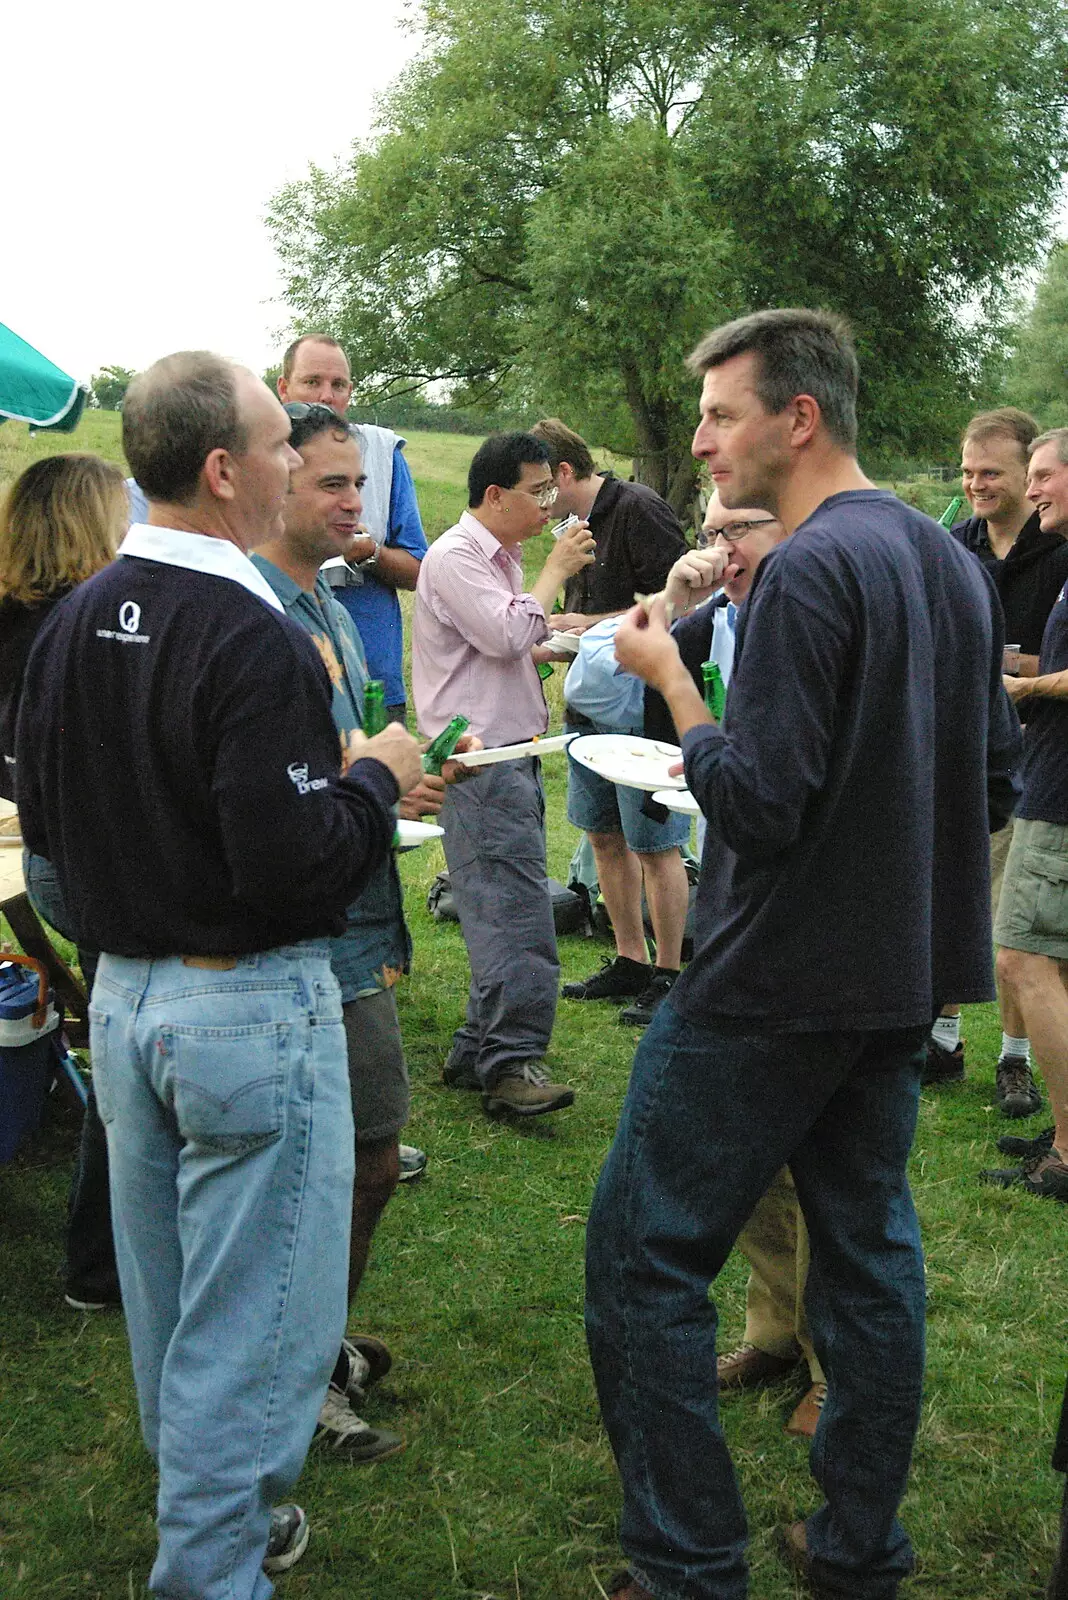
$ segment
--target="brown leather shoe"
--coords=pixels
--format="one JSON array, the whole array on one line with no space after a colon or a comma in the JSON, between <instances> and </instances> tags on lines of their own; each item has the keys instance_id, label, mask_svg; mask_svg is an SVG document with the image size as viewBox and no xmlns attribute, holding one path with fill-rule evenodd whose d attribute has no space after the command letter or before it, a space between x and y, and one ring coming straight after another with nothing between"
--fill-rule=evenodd
<instances>
[{"instance_id":1,"label":"brown leather shoe","mask_svg":"<svg viewBox=\"0 0 1068 1600\"><path fill-rule=\"evenodd\" d=\"M617 1573L610 1579L607 1594L614 1600L655 1600L654 1596L627 1571Z\"/></svg>"},{"instance_id":2,"label":"brown leather shoe","mask_svg":"<svg viewBox=\"0 0 1068 1600\"><path fill-rule=\"evenodd\" d=\"M754 1387L780 1379L796 1367L801 1357L779 1357L764 1351L751 1344L745 1344L727 1354L717 1356L717 1372L720 1391Z\"/></svg>"},{"instance_id":3,"label":"brown leather shoe","mask_svg":"<svg viewBox=\"0 0 1068 1600\"><path fill-rule=\"evenodd\" d=\"M827 1384L822 1382L812 1384L795 1409L783 1431L790 1436L810 1438L814 1436L827 1392Z\"/></svg>"}]
</instances>

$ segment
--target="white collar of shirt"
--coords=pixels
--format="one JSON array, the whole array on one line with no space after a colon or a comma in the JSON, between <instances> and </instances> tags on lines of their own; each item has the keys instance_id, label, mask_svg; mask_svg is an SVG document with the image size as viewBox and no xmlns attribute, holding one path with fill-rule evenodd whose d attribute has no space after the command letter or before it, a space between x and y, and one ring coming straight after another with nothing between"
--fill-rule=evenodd
<instances>
[{"instance_id":1,"label":"white collar of shirt","mask_svg":"<svg viewBox=\"0 0 1068 1600\"><path fill-rule=\"evenodd\" d=\"M284 613L283 605L263 576L245 554L229 541L200 534L143 524L132 524L118 551L119 556L133 556L223 578L237 583L273 608Z\"/></svg>"},{"instance_id":2,"label":"white collar of shirt","mask_svg":"<svg viewBox=\"0 0 1068 1600\"><path fill-rule=\"evenodd\" d=\"M518 556L510 547L503 545L489 529L475 516L470 511L464 511L461 515L458 525L463 531L473 538L485 555L492 561L502 556L517 565L522 565Z\"/></svg>"}]
</instances>

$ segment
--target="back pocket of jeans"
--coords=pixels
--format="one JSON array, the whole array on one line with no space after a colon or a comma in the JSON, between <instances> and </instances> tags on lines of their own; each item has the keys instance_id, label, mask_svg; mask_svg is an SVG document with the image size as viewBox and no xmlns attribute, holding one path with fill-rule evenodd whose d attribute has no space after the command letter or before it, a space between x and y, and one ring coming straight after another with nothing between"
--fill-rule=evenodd
<instances>
[{"instance_id":1,"label":"back pocket of jeans","mask_svg":"<svg viewBox=\"0 0 1068 1600\"><path fill-rule=\"evenodd\" d=\"M187 1143L223 1154L238 1154L264 1146L279 1138L284 1130L287 1084L290 1066L291 1024L281 1021L224 1028L171 1025L160 1030L160 1049L163 1056L164 1080L168 1081L179 1132Z\"/></svg>"}]
</instances>

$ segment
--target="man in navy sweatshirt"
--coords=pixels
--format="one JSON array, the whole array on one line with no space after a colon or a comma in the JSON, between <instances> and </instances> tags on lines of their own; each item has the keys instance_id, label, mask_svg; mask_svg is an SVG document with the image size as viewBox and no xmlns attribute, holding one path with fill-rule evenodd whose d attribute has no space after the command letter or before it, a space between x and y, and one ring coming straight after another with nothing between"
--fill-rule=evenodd
<instances>
[{"instance_id":1,"label":"man in navy sweatshirt","mask_svg":"<svg viewBox=\"0 0 1068 1600\"><path fill-rule=\"evenodd\" d=\"M622 1542L631 1566L614 1591L627 1599L741 1600L746 1593L745 1518L709 1379L716 1366L716 1311L708 1290L773 1173L788 1162L811 1236L808 1320L829 1388L810 1457L825 1503L783 1534L786 1557L823 1592L889 1600L913 1565L909 1541L897 1518L919 1417L924 1345L924 1261L905 1169L919 1102L920 1047L943 1000L991 998L988 763L1001 774L1001 817L1011 812L1019 727L1001 684L1002 626L989 578L950 534L865 479L855 459L857 361L846 325L827 313L760 312L709 334L690 360L704 382L694 454L706 462L725 507L758 507L777 517L791 536L765 557L737 621L736 651L722 728L713 723L665 625L663 599L629 614L615 636L618 659L663 693L681 737L687 781L707 820L695 957L657 1014L638 1050L620 1124L589 1213L587 1327L599 1398L623 1483Z\"/></svg>"},{"instance_id":2,"label":"man in navy sweatshirt","mask_svg":"<svg viewBox=\"0 0 1068 1600\"><path fill-rule=\"evenodd\" d=\"M29 661L18 732L20 813L30 849L52 860L79 939L102 951L91 1011L94 1079L108 1142L116 1249L144 1438L159 1467L159 1550L149 1583L153 1594L221 1600L263 1600L272 1590L264 1572L289 1567L307 1544L307 1519L297 1506L272 1507L300 1471L344 1332L354 1139L339 988L330 968L328 939L345 927L344 911L392 846L395 801L421 778L419 747L400 727L350 746L342 776L326 670L308 634L290 619L245 552L279 527L292 469L300 465L283 407L251 373L202 351L166 357L132 383L123 408L123 449L149 504L149 524L131 527L116 562L52 612Z\"/></svg>"}]
</instances>

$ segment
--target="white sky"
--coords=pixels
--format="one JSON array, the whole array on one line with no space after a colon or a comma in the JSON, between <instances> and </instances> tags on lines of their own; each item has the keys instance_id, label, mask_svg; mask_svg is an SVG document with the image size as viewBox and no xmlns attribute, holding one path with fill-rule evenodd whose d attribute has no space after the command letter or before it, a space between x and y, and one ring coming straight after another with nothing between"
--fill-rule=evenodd
<instances>
[{"instance_id":1,"label":"white sky","mask_svg":"<svg viewBox=\"0 0 1068 1600\"><path fill-rule=\"evenodd\" d=\"M39 7L10 0L3 18L4 88L0 106L4 151L0 230L0 319L73 376L84 379L110 363L138 370L165 353L182 348L211 348L263 371L281 353L276 333L289 325L265 218L268 199L286 181L304 176L312 162L325 167L371 130L374 97L391 82L417 47L417 37L403 29L405 0L335 0L321 7L268 0L182 0L176 5L152 5L149 0L55 0Z\"/></svg>"}]
</instances>

